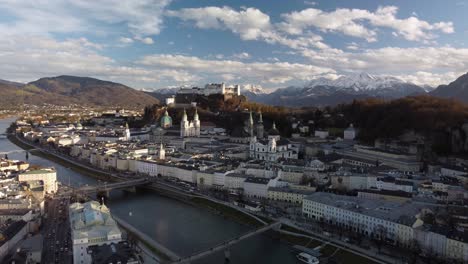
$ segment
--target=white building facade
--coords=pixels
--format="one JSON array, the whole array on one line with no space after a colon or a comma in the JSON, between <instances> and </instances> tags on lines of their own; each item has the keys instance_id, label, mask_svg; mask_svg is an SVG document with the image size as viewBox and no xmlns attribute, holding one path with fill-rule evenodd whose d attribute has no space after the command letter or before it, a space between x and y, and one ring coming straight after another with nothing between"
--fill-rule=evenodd
<instances>
[{"instance_id":1,"label":"white building facade","mask_svg":"<svg viewBox=\"0 0 468 264\"><path fill-rule=\"evenodd\" d=\"M57 191L58 187L57 177L55 169L50 168L48 169L37 170L29 171L25 172L18 175L18 181L22 182L35 181L42 181L43 183L44 192L48 194L50 193L54 193Z\"/></svg>"},{"instance_id":2,"label":"white building facade","mask_svg":"<svg viewBox=\"0 0 468 264\"><path fill-rule=\"evenodd\" d=\"M182 119L180 126L180 137L184 138L185 137L199 137L200 135L200 122L199 117L196 108L193 121L189 122L188 119L185 109L184 110L184 111Z\"/></svg>"},{"instance_id":3,"label":"white building facade","mask_svg":"<svg viewBox=\"0 0 468 264\"><path fill-rule=\"evenodd\" d=\"M69 210L70 223L72 232L73 254L73 263L78 264L82 264L91 263L91 255L88 254L87 249L89 246L116 243L122 241L122 234L116 223L112 218L109 209L104 205L100 205L96 200L82 204L78 203L71 204Z\"/></svg>"}]
</instances>

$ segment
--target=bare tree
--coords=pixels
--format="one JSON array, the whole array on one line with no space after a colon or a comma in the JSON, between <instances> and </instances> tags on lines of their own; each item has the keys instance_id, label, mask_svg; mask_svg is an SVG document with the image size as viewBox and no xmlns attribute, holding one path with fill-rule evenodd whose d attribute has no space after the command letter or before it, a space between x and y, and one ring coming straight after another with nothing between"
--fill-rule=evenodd
<instances>
[{"instance_id":1,"label":"bare tree","mask_svg":"<svg viewBox=\"0 0 468 264\"><path fill-rule=\"evenodd\" d=\"M377 239L375 241L378 248L379 253L381 250L381 248L385 241L385 239L387 236L387 228L380 224L375 228L374 233L376 235Z\"/></svg>"}]
</instances>

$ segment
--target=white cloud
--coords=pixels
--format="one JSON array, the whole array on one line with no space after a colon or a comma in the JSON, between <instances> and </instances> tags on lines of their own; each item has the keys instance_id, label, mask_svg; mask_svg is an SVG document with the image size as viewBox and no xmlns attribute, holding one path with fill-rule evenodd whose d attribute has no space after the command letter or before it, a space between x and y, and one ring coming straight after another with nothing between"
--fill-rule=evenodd
<instances>
[{"instance_id":1,"label":"white cloud","mask_svg":"<svg viewBox=\"0 0 468 264\"><path fill-rule=\"evenodd\" d=\"M235 59L241 59L239 60L245 59L249 59L251 57L249 53L245 52L241 52L241 53L234 54L231 56Z\"/></svg>"},{"instance_id":2,"label":"white cloud","mask_svg":"<svg viewBox=\"0 0 468 264\"><path fill-rule=\"evenodd\" d=\"M278 84L293 80L301 80L305 81L311 79L315 76L323 74L334 73L334 70L329 68L303 64L283 62L270 63L260 62L245 63L233 60L209 60L191 56L164 54L157 54L153 55L145 56L136 64L157 69L170 69L188 72L199 77L214 81L218 81L216 76L224 74L223 78L228 76L231 78L241 78L246 81L252 81Z\"/></svg>"},{"instance_id":3,"label":"white cloud","mask_svg":"<svg viewBox=\"0 0 468 264\"><path fill-rule=\"evenodd\" d=\"M235 75L231 74L221 74L221 76L224 82L225 81L232 81L238 78Z\"/></svg>"},{"instance_id":4,"label":"white cloud","mask_svg":"<svg viewBox=\"0 0 468 264\"><path fill-rule=\"evenodd\" d=\"M403 76L405 80L410 80L418 84L426 84L433 85L443 84L455 79L458 74L465 72L468 67L468 48L438 47L422 47L410 48L386 47L377 49L362 49L358 51L348 52L337 50L325 50L317 51L305 49L301 51L303 56L307 58L314 64L319 66L332 68L339 72L349 72L364 71L379 74Z\"/></svg>"},{"instance_id":5,"label":"white cloud","mask_svg":"<svg viewBox=\"0 0 468 264\"><path fill-rule=\"evenodd\" d=\"M309 8L298 12L297 11L286 14L282 14L282 18L286 21L279 23L279 27L282 31L292 35L300 35L304 33L304 30L314 27L326 32L340 32L346 35L368 39L368 41L376 41L376 31L368 29L363 25L355 22L355 20L363 17L370 12L366 10L354 9L338 9L332 12L325 12L319 9Z\"/></svg>"},{"instance_id":6,"label":"white cloud","mask_svg":"<svg viewBox=\"0 0 468 264\"><path fill-rule=\"evenodd\" d=\"M148 44L149 45L154 43L153 39L149 37L147 37L140 40L140 41L145 44Z\"/></svg>"},{"instance_id":7,"label":"white cloud","mask_svg":"<svg viewBox=\"0 0 468 264\"><path fill-rule=\"evenodd\" d=\"M305 5L316 6L318 3L314 1L306 1L308 0L304 1L304 3Z\"/></svg>"},{"instance_id":8,"label":"white cloud","mask_svg":"<svg viewBox=\"0 0 468 264\"><path fill-rule=\"evenodd\" d=\"M120 39L119 37L119 42L123 43L124 44L129 44L133 43L133 39L131 38L125 37L121 37Z\"/></svg>"},{"instance_id":9,"label":"white cloud","mask_svg":"<svg viewBox=\"0 0 468 264\"><path fill-rule=\"evenodd\" d=\"M13 15L15 18L14 22L0 23L0 30L4 33L9 33L42 35L52 33L64 33L88 31L93 27L93 32L105 34L108 31L100 27L100 23L108 25L125 24L130 32L135 36L145 36L159 34L161 29L163 13L165 8L170 2L170 0L142 0L138 1L128 0L102 0L98 1L78 0L64 0L30 1L0 0L0 12Z\"/></svg>"},{"instance_id":10,"label":"white cloud","mask_svg":"<svg viewBox=\"0 0 468 264\"><path fill-rule=\"evenodd\" d=\"M468 49L464 48L460 49L451 47L425 47L411 48L387 47L385 48L365 50L363 53L351 54L345 54L349 59L362 61L361 68L368 69L377 67L384 71L406 71L410 72L415 71L428 71L433 70L455 71L453 70L462 71L468 69Z\"/></svg>"},{"instance_id":11,"label":"white cloud","mask_svg":"<svg viewBox=\"0 0 468 264\"><path fill-rule=\"evenodd\" d=\"M441 32L447 34L454 32L453 22L439 22L431 24L414 16L404 19L400 19L396 17L398 8L394 6L379 7L375 12L361 9L346 9L340 8L330 12L326 12L319 9L310 8L281 15L285 21L279 24L279 28L288 34L297 35L303 34L304 30L311 28L316 28L325 32L339 32L346 35L365 39L370 42L376 41L377 37L377 29L369 26L378 27L383 27L393 29L396 34L403 37L407 40L414 41L426 41L436 38L435 32Z\"/></svg>"},{"instance_id":12,"label":"white cloud","mask_svg":"<svg viewBox=\"0 0 468 264\"><path fill-rule=\"evenodd\" d=\"M9 35L0 39L0 71L5 79L16 81L28 82L39 78L48 76L67 75L88 76L121 82L130 85L145 86L149 83L153 84L161 82L171 83L176 82L191 82L199 80L196 76L182 70L168 69L149 69L142 67L128 66L120 64L111 58L97 54L98 46L84 38L59 41L49 37Z\"/></svg>"},{"instance_id":13,"label":"white cloud","mask_svg":"<svg viewBox=\"0 0 468 264\"><path fill-rule=\"evenodd\" d=\"M435 73L422 71L419 71L412 74L405 74L395 76L401 79L418 85L429 85L433 87L436 87L441 84L447 84L453 81L466 72L452 72L448 71L448 72Z\"/></svg>"},{"instance_id":14,"label":"white cloud","mask_svg":"<svg viewBox=\"0 0 468 264\"><path fill-rule=\"evenodd\" d=\"M240 11L237 11L227 6L219 7L209 6L211 7L193 8L183 8L185 9L167 11L166 14L172 17L177 17L185 21L195 21L195 26L204 29L228 29L237 34L244 40L255 40L260 38L265 31L269 31L271 26L269 16L258 9L254 8L246 8Z\"/></svg>"},{"instance_id":15,"label":"white cloud","mask_svg":"<svg viewBox=\"0 0 468 264\"><path fill-rule=\"evenodd\" d=\"M328 45L322 42L322 37L316 34L309 32L300 37L289 38L277 30L275 25L271 24L269 16L256 8L247 8L237 11L229 7L212 7L192 8L186 8L178 10L171 10L166 12L167 16L176 17L184 21L194 21L196 27L203 29L212 29L229 30L239 35L242 40L261 40L271 44L279 44L287 46L294 49L309 47L322 48L328 48Z\"/></svg>"},{"instance_id":16,"label":"white cloud","mask_svg":"<svg viewBox=\"0 0 468 264\"><path fill-rule=\"evenodd\" d=\"M346 49L351 50L358 50L360 49L358 44L354 42L350 43L346 46Z\"/></svg>"}]
</instances>

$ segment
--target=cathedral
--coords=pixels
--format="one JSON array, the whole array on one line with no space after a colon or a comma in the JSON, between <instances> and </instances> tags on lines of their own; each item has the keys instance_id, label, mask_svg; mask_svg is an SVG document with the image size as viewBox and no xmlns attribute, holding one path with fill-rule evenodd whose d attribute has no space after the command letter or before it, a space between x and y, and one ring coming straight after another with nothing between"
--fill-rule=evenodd
<instances>
[{"instance_id":1,"label":"cathedral","mask_svg":"<svg viewBox=\"0 0 468 264\"><path fill-rule=\"evenodd\" d=\"M257 123L255 126L252 112L250 112L249 115L249 119L246 119L243 126L236 126L230 135L230 141L235 143L248 144L253 136L257 135L257 138L263 138L264 136L264 130L262 114L260 111L258 114L259 118Z\"/></svg>"},{"instance_id":2,"label":"cathedral","mask_svg":"<svg viewBox=\"0 0 468 264\"><path fill-rule=\"evenodd\" d=\"M195 108L194 118L193 121L189 122L188 119L187 114L184 108L184 111L182 119L180 126L180 137L199 137L200 135L200 122L199 117L197 112L197 108Z\"/></svg>"},{"instance_id":3,"label":"cathedral","mask_svg":"<svg viewBox=\"0 0 468 264\"><path fill-rule=\"evenodd\" d=\"M253 135L250 140L249 153L250 158L260 160L264 160L274 162L281 158L290 159L298 159L298 150L286 139L281 139L280 134L276 127L276 125L274 122L272 128L268 132L268 138L266 139L263 138L263 122L261 114L260 115L259 121L256 127L257 136ZM253 125L253 119L251 123L249 119L249 122Z\"/></svg>"}]
</instances>

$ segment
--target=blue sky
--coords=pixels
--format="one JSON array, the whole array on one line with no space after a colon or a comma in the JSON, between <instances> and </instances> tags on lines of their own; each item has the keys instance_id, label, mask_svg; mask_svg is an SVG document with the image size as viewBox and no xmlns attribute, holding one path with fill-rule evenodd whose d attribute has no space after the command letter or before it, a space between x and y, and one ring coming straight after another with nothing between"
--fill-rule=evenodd
<instances>
[{"instance_id":1,"label":"blue sky","mask_svg":"<svg viewBox=\"0 0 468 264\"><path fill-rule=\"evenodd\" d=\"M236 1L196 0L99 0L44 0L30 1L0 0L0 79L28 82L44 76L68 75L89 76L123 83L135 88L149 90L171 86L190 85L202 85L209 82L225 82L229 84L253 84L271 88L301 85L319 77L332 78L362 72L380 75L391 75L416 84L434 86L449 82L468 70L468 23L466 19L468 0L402 0L398 1L350 0L305 1L301 0Z\"/></svg>"}]
</instances>

